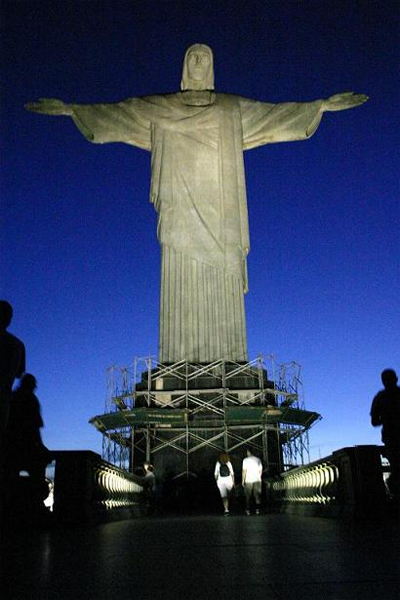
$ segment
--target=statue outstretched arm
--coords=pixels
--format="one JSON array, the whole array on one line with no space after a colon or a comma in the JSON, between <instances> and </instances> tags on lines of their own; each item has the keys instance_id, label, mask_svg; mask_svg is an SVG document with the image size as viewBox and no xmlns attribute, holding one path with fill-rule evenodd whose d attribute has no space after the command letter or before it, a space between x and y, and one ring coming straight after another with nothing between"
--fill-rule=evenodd
<instances>
[{"instance_id":1,"label":"statue outstretched arm","mask_svg":"<svg viewBox=\"0 0 400 600\"><path fill-rule=\"evenodd\" d=\"M274 104L259 102L241 98L240 102L243 132L243 146L245 150L260 146L264 144L308 139L315 132L319 125L324 112L333 111L338 111L356 107L368 101L368 96L351 92L336 94L327 99L322 99L310 102L290 102Z\"/></svg>"},{"instance_id":2,"label":"statue outstretched arm","mask_svg":"<svg viewBox=\"0 0 400 600\"><path fill-rule=\"evenodd\" d=\"M30 111L53 116L72 116L73 112L72 108L61 100L53 98L40 98L38 101L25 104L25 108Z\"/></svg>"},{"instance_id":3,"label":"statue outstretched arm","mask_svg":"<svg viewBox=\"0 0 400 600\"><path fill-rule=\"evenodd\" d=\"M121 102L113 103L83 104L66 104L61 100L53 98L42 98L37 101L25 104L25 108L30 111L51 116L70 116L77 127L87 140L94 143L122 142L148 150L151 149L150 121L143 113L142 101L138 99L128 99Z\"/></svg>"},{"instance_id":4,"label":"statue outstretched arm","mask_svg":"<svg viewBox=\"0 0 400 600\"><path fill-rule=\"evenodd\" d=\"M366 95L362 94L356 94L353 92L342 92L334 95L323 101L322 110L325 111L339 111L348 109L356 107L366 102L370 98Z\"/></svg>"}]
</instances>

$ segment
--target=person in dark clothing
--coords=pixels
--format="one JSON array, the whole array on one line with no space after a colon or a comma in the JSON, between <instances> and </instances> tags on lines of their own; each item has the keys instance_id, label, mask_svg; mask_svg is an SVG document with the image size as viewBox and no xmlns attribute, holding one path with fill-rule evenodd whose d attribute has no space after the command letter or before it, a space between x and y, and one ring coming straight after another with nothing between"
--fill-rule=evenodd
<instances>
[{"instance_id":1,"label":"person in dark clothing","mask_svg":"<svg viewBox=\"0 0 400 600\"><path fill-rule=\"evenodd\" d=\"M19 387L11 394L10 413L5 438L5 452L6 470L10 478L17 477L21 470L27 471L33 480L42 481L45 477L45 470L50 458L50 453L42 442L40 430L43 426L39 401L34 392L37 386L36 378L30 374L26 374L22 377Z\"/></svg>"},{"instance_id":2,"label":"person in dark clothing","mask_svg":"<svg viewBox=\"0 0 400 600\"><path fill-rule=\"evenodd\" d=\"M13 309L10 303L5 300L0 300L0 477L1 487L3 488L3 479L5 475L6 466L5 462L6 446L6 430L9 418L12 388L16 378L20 378L25 370L25 347L21 340L7 331L13 316ZM0 506L2 503L0 496Z\"/></svg>"},{"instance_id":3,"label":"person in dark clothing","mask_svg":"<svg viewBox=\"0 0 400 600\"><path fill-rule=\"evenodd\" d=\"M385 446L385 454L390 463L391 474L388 483L389 490L394 497L399 498L400 482L400 388L397 384L398 378L395 371L391 369L386 369L382 372L381 377L384 388L374 397L371 408L371 422L373 426L382 426L382 441Z\"/></svg>"},{"instance_id":4,"label":"person in dark clothing","mask_svg":"<svg viewBox=\"0 0 400 600\"><path fill-rule=\"evenodd\" d=\"M16 378L20 378L25 370L25 348L23 342L6 330L12 321L13 311L11 304L5 300L0 300L0 441L6 427L8 419L12 387Z\"/></svg>"},{"instance_id":5,"label":"person in dark clothing","mask_svg":"<svg viewBox=\"0 0 400 600\"><path fill-rule=\"evenodd\" d=\"M143 478L144 491L146 500L147 514L152 516L158 512L157 501L158 501L157 494L157 483L154 466L148 462L145 462L143 466L145 472L145 476Z\"/></svg>"}]
</instances>

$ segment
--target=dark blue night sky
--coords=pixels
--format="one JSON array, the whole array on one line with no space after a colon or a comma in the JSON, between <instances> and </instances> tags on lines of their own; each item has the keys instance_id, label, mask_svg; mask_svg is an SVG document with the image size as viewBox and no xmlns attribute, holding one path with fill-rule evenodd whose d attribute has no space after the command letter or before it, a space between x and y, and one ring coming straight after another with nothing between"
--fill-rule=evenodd
<instances>
[{"instance_id":1,"label":"dark blue night sky","mask_svg":"<svg viewBox=\"0 0 400 600\"><path fill-rule=\"evenodd\" d=\"M370 95L370 101L358 109L325 114L320 128L310 141L265 146L246 153L247 187L250 219L249 292L246 301L250 357L273 353L279 361L301 363L307 408L320 412L325 419L311 431L312 458L351 444L379 443L380 435L369 425L370 400L380 386L380 371L388 366L399 370L399 79L399 2L316 0L179 1L139 0L2 1L1 192L1 295L14 305L15 317L10 330L25 341L29 370L37 377L45 427L43 439L51 449L101 449L101 437L87 422L90 417L103 411L106 394L105 371L110 364L129 365L134 357L157 354L159 252L156 236L156 215L149 201L150 156L144 151L120 144L93 145L84 140L70 119L46 117L24 111L24 103L46 96L79 103L112 102L128 97L178 91L185 48L198 41L214 48L216 90L271 102L311 100L350 90Z\"/></svg>"}]
</instances>

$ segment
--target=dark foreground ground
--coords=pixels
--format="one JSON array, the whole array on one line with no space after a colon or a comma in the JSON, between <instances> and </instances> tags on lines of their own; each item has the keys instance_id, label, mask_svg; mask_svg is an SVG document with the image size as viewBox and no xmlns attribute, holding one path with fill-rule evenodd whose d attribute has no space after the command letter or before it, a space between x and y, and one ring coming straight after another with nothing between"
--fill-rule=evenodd
<instances>
[{"instance_id":1,"label":"dark foreground ground","mask_svg":"<svg viewBox=\"0 0 400 600\"><path fill-rule=\"evenodd\" d=\"M9 535L2 543L2 600L93 599L97 600L158 599L279 600L325 600L370 599L397 600L400 596L399 549L399 530L397 520L358 523L329 519L270 514L258 516L207 516L143 518L102 524L89 528L20 532Z\"/></svg>"}]
</instances>

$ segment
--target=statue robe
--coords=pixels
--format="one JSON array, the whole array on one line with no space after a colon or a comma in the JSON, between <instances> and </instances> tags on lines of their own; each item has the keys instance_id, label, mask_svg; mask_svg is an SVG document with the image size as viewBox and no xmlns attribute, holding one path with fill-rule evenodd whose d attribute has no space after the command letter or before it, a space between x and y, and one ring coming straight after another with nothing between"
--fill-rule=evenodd
<instances>
[{"instance_id":1,"label":"statue robe","mask_svg":"<svg viewBox=\"0 0 400 600\"><path fill-rule=\"evenodd\" d=\"M322 102L269 104L231 95L202 91L128 99L114 104L72 105L74 122L87 139L95 143L122 142L151 151L152 178L150 198L158 214L157 234L162 250L159 341L159 362L172 363L185 359L191 362L209 363L222 358L239 362L248 361L244 301L247 290L246 258L249 251L249 239L243 151L268 143L306 139L312 135L318 126L322 115Z\"/></svg>"}]
</instances>

